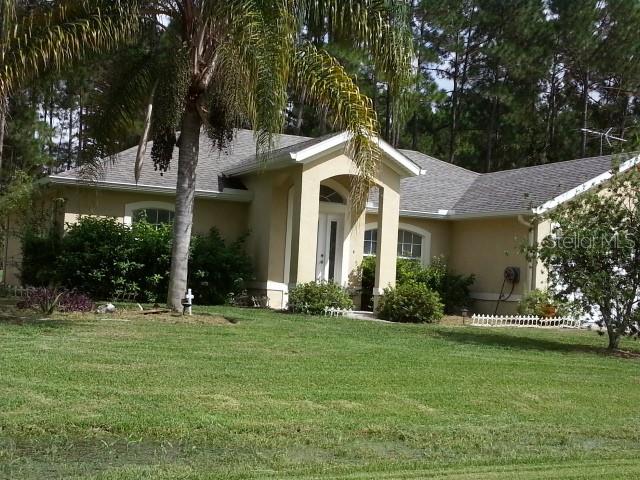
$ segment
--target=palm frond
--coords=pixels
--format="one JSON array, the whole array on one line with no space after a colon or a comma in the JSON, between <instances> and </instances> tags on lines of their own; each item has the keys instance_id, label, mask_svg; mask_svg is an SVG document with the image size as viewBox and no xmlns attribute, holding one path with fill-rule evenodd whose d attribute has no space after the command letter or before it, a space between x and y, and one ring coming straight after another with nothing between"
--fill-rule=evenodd
<instances>
[{"instance_id":1,"label":"palm frond","mask_svg":"<svg viewBox=\"0 0 640 480\"><path fill-rule=\"evenodd\" d=\"M93 111L88 120L88 126L92 138L96 140L98 149L97 156L108 156L131 145L123 145L122 141L130 136L141 116L148 100L155 78L158 74L158 68L157 59L154 53L143 49L127 49L114 57L106 70L106 74L97 83L96 89L92 95L91 102L94 106Z\"/></svg>"},{"instance_id":2,"label":"palm frond","mask_svg":"<svg viewBox=\"0 0 640 480\"><path fill-rule=\"evenodd\" d=\"M154 162L154 167L162 173L168 170L176 142L176 134L184 112L188 93L191 82L191 73L189 59L189 53L185 47L178 47L171 56L163 55L163 61L160 66L157 88L154 97L154 103L152 119L153 141L151 156Z\"/></svg>"},{"instance_id":3,"label":"palm frond","mask_svg":"<svg viewBox=\"0 0 640 480\"><path fill-rule=\"evenodd\" d=\"M410 24L410 10L408 2L401 0L304 0L296 2L299 6L299 13L305 25L326 33L330 38L348 41L371 57L372 62L388 81L392 102L392 115L395 120L393 128L400 128L405 112L404 91L411 83L412 73L413 45Z\"/></svg>"},{"instance_id":4,"label":"palm frond","mask_svg":"<svg viewBox=\"0 0 640 480\"><path fill-rule=\"evenodd\" d=\"M139 31L140 19L137 2L106 1L68 0L59 3L51 9L38 9L19 20L13 29L4 49L0 53L0 95L5 95L46 71L55 71L81 60L90 54L112 51L135 37Z\"/></svg>"},{"instance_id":5,"label":"palm frond","mask_svg":"<svg viewBox=\"0 0 640 480\"><path fill-rule=\"evenodd\" d=\"M11 26L15 24L16 18L16 0L0 0L0 49L4 48L4 46L9 37Z\"/></svg>"},{"instance_id":6,"label":"palm frond","mask_svg":"<svg viewBox=\"0 0 640 480\"><path fill-rule=\"evenodd\" d=\"M357 167L358 171L352 186L352 195L354 203L360 206L365 202L380 160L380 151L374 140L378 129L377 117L371 101L368 97L360 92L359 88L336 59L323 50L319 50L310 43L305 43L297 49L292 68L292 85L296 92L305 100L319 108L325 109L331 113L335 128L347 130L351 135L348 147L349 154Z\"/></svg>"},{"instance_id":7,"label":"palm frond","mask_svg":"<svg viewBox=\"0 0 640 480\"><path fill-rule=\"evenodd\" d=\"M141 174L144 161L144 157L146 153L151 127L153 109L153 105L155 93L158 83L156 79L151 91L144 122L143 132L139 140L134 169L134 175L136 184L138 184Z\"/></svg>"},{"instance_id":8,"label":"palm frond","mask_svg":"<svg viewBox=\"0 0 640 480\"><path fill-rule=\"evenodd\" d=\"M271 2L271 8L263 9L264 32L260 41L255 47L256 63L256 108L253 128L257 131L257 145L259 153L269 152L274 146L273 134L281 131L284 124L284 113L288 99L287 91L292 65L291 60L295 54L295 33L299 27L298 20L290 8L287 0Z\"/></svg>"}]
</instances>

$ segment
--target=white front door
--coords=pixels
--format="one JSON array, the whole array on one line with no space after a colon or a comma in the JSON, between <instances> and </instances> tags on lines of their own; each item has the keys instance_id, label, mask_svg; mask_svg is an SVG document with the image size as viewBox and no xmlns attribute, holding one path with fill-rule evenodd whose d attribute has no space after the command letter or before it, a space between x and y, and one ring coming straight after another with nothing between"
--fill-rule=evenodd
<instances>
[{"instance_id":1,"label":"white front door","mask_svg":"<svg viewBox=\"0 0 640 480\"><path fill-rule=\"evenodd\" d=\"M329 282L342 283L342 250L344 240L343 235L344 214L340 213L326 213L320 212L318 223L317 251L316 258L316 280Z\"/></svg>"}]
</instances>

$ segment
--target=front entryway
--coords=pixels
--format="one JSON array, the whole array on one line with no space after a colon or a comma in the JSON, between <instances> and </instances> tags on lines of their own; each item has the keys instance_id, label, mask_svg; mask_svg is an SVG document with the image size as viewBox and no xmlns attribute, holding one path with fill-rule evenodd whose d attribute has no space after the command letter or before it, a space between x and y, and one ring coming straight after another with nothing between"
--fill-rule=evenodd
<instances>
[{"instance_id":1,"label":"front entryway","mask_svg":"<svg viewBox=\"0 0 640 480\"><path fill-rule=\"evenodd\" d=\"M327 207L323 209L323 205L321 203L318 224L317 250L316 257L316 280L329 282L342 283L342 259L344 235L344 212L322 212L331 209Z\"/></svg>"}]
</instances>

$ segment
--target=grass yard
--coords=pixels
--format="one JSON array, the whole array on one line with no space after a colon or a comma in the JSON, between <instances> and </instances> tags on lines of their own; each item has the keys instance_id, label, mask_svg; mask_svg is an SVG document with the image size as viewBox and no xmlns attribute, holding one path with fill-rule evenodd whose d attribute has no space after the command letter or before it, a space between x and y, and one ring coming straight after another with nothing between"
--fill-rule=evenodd
<instances>
[{"instance_id":1,"label":"grass yard","mask_svg":"<svg viewBox=\"0 0 640 480\"><path fill-rule=\"evenodd\" d=\"M74 478L119 479L379 478L514 479L563 478L640 478L640 359L605 356L599 349L606 341L594 333L521 329L474 329L469 327L389 324L330 318L306 318L260 311L220 308L209 310L237 320L236 324L219 324L206 318L188 323L180 319L90 315L50 321L17 322L0 316L0 477L14 479ZM629 341L624 348L637 348Z\"/></svg>"}]
</instances>

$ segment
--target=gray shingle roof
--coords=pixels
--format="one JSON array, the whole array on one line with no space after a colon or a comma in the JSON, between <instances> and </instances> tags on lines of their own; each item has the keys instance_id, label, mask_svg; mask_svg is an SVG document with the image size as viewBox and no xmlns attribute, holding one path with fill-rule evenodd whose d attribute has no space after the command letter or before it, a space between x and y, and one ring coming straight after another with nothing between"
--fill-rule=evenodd
<instances>
[{"instance_id":1,"label":"gray shingle roof","mask_svg":"<svg viewBox=\"0 0 640 480\"><path fill-rule=\"evenodd\" d=\"M196 190L217 192L222 191L223 186L220 181L223 172L231 167L243 162L254 161L256 152L256 143L253 131L240 129L228 150L218 151L206 135L201 135L199 160L197 168ZM134 170L137 146L120 153L114 161L105 160L102 169L102 175L98 180L103 182L135 185ZM153 162L150 156L152 142L148 146L143 167L138 185L144 185L158 187L175 188L176 182L178 151L177 146L173 152L172 168L162 175L154 169ZM282 149L295 147L295 145L318 140L305 137L284 134L276 136L276 146ZM81 173L77 168L56 175L56 176L71 179L81 179Z\"/></svg>"},{"instance_id":2,"label":"gray shingle roof","mask_svg":"<svg viewBox=\"0 0 640 480\"><path fill-rule=\"evenodd\" d=\"M425 175L406 178L401 181L401 210L415 212L424 212L435 213L441 210L450 210L469 187L480 175L476 173L418 152L409 150L399 150L406 156L425 171ZM369 201L375 209L377 205L377 195L371 195Z\"/></svg>"},{"instance_id":3,"label":"gray shingle roof","mask_svg":"<svg viewBox=\"0 0 640 480\"><path fill-rule=\"evenodd\" d=\"M546 202L610 170L614 159L612 156L598 156L498 172L480 175L458 200L453 208L457 214L500 213L523 211L527 211L540 206Z\"/></svg>"},{"instance_id":4,"label":"gray shingle roof","mask_svg":"<svg viewBox=\"0 0 640 480\"><path fill-rule=\"evenodd\" d=\"M611 169L613 157L604 156L581 159L486 174L479 174L415 151L399 150L425 171L425 175L403 179L401 183L401 211L437 215L439 211L446 210L455 215L498 214L529 211ZM227 151L218 151L204 134L200 141L200 158L197 170L197 187L198 191L221 192L224 186L221 181L225 172L235 168L255 165L264 159L256 159L256 144L253 130L238 130L235 139ZM121 153L114 162L104 161L103 176L98 181L135 187L134 166L136 151L135 147ZM154 170L148 147L139 185L168 188L175 188L178 150L174 151L174 167L163 175ZM284 153L294 153L329 138L334 134L318 138L312 138L289 135L277 135L276 140L277 149L268 158L273 158ZM69 180L82 180L81 172L75 169L54 176ZM375 208L377 196L371 195L370 201Z\"/></svg>"}]
</instances>

